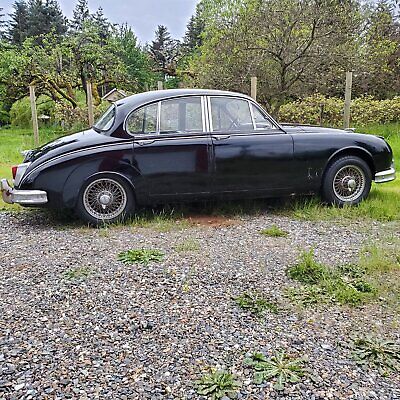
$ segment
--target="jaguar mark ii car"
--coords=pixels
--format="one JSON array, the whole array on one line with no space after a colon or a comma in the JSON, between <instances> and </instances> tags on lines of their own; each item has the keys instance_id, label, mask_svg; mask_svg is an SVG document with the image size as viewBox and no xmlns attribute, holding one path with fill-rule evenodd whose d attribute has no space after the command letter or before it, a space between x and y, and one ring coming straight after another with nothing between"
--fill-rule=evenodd
<instances>
[{"instance_id":1,"label":"jaguar mark ii car","mask_svg":"<svg viewBox=\"0 0 400 400\"><path fill-rule=\"evenodd\" d=\"M174 201L197 200L213 197L244 197L259 198L300 194L320 194L325 202L341 205L356 205L368 196L372 182L381 183L395 180L395 174L392 151L388 143L381 137L319 127L278 124L251 98L242 94L221 91L181 89L149 92L131 96L115 103L91 129L59 139L27 153L22 164L12 168L14 180L13 187L4 179L0 181L4 202L32 206L74 209L79 216L90 223L113 222L133 213L137 207Z\"/></svg>"}]
</instances>

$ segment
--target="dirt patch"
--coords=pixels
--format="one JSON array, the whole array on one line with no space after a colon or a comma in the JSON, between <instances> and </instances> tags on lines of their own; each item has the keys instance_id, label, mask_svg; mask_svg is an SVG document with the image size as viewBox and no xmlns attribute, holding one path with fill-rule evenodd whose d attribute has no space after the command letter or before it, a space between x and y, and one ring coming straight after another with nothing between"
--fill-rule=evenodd
<instances>
[{"instance_id":1,"label":"dirt patch","mask_svg":"<svg viewBox=\"0 0 400 400\"><path fill-rule=\"evenodd\" d=\"M202 215L194 215L186 218L189 223L193 225L201 226L216 227L214 228L225 227L234 226L240 224L240 221L237 219L222 216Z\"/></svg>"}]
</instances>

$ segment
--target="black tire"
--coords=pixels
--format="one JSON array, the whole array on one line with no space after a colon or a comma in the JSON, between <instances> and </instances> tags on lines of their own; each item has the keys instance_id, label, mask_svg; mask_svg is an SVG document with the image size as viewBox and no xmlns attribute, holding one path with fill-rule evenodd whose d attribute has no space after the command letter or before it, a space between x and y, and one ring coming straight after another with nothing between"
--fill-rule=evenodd
<instances>
[{"instance_id":1,"label":"black tire","mask_svg":"<svg viewBox=\"0 0 400 400\"><path fill-rule=\"evenodd\" d=\"M372 173L367 163L359 157L353 156L345 156L338 159L329 165L324 176L322 187L322 197L324 201L330 204L341 206L350 205L356 205L368 197L371 189L372 179Z\"/></svg>"},{"instance_id":2,"label":"black tire","mask_svg":"<svg viewBox=\"0 0 400 400\"><path fill-rule=\"evenodd\" d=\"M77 203L76 213L79 218L92 225L96 226L124 221L130 215L135 211L135 201L133 192L129 184L122 178L111 174L109 175L100 175L92 178L84 184L80 191Z\"/></svg>"}]
</instances>

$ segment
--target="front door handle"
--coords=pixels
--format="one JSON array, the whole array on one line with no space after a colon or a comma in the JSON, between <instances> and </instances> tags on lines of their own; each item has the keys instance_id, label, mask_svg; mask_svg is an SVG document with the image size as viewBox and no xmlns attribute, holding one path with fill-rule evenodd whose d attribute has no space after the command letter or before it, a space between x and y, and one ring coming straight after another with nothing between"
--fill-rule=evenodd
<instances>
[{"instance_id":1,"label":"front door handle","mask_svg":"<svg viewBox=\"0 0 400 400\"><path fill-rule=\"evenodd\" d=\"M155 142L155 140L143 140L142 141L138 141L134 142L136 143L140 146L150 145L151 144Z\"/></svg>"},{"instance_id":2,"label":"front door handle","mask_svg":"<svg viewBox=\"0 0 400 400\"><path fill-rule=\"evenodd\" d=\"M212 138L218 141L226 140L230 138L232 136L230 135L215 135L211 136L214 137Z\"/></svg>"}]
</instances>

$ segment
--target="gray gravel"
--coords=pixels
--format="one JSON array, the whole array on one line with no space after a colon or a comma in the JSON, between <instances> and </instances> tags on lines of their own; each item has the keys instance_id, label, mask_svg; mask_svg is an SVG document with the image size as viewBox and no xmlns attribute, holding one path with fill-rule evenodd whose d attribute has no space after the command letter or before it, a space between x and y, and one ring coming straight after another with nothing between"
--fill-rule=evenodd
<instances>
[{"instance_id":1,"label":"gray gravel","mask_svg":"<svg viewBox=\"0 0 400 400\"><path fill-rule=\"evenodd\" d=\"M368 225L358 223L344 224L305 222L269 214L237 218L230 226L195 226L164 233L148 228L121 227L97 230L73 225L63 226L43 213L30 212L17 214L0 213L0 399L198 399L192 383L209 367L231 369L242 383L239 399L400 399L400 376L395 374L385 379L373 370L362 370L352 360L349 350L343 345L356 333L372 332L399 340L400 316L382 305L376 304L355 309L344 307L304 310L289 304L283 295L284 288L292 284L285 275L285 269L296 260L300 250L313 247L319 260L333 265L354 260L365 241L383 241L389 232L399 234L396 225L375 223ZM289 353L307 357L314 378L289 387L284 393L276 393L270 384L259 386L252 384L252 371L242 365L246 353L262 350L268 353L275 349L286 349ZM262 321L235 307L232 297L254 288L277 300L281 310L277 315L268 313ZM161 264L127 266L115 260L120 251L141 247L161 249L167 256ZM270 238L261 236L257 232L274 224L289 232L289 238ZM175 247L190 238L199 241L200 250L179 253ZM83 279L67 279L65 272L82 266L92 273Z\"/></svg>"}]
</instances>

